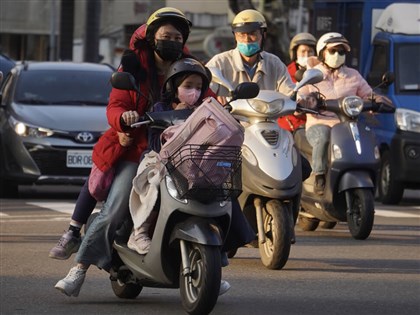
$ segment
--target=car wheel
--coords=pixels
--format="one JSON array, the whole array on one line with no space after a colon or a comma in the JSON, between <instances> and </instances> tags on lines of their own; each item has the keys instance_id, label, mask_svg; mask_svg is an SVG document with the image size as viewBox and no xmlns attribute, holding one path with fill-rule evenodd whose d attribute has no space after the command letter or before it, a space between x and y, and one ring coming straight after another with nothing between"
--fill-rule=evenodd
<instances>
[{"instance_id":1,"label":"car wheel","mask_svg":"<svg viewBox=\"0 0 420 315\"><path fill-rule=\"evenodd\" d=\"M393 169L390 162L390 154L388 151L384 151L381 157L381 166L379 178L378 187L379 200L384 204L398 204L401 200L404 192L404 188L403 184L395 179L395 174L396 170Z\"/></svg>"}]
</instances>

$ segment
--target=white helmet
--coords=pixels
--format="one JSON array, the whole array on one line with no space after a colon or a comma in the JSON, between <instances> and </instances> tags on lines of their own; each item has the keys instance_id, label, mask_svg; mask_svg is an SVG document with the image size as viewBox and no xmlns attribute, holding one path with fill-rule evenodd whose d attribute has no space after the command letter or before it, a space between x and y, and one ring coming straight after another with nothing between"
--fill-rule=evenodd
<instances>
[{"instance_id":1,"label":"white helmet","mask_svg":"<svg viewBox=\"0 0 420 315\"><path fill-rule=\"evenodd\" d=\"M342 34L335 32L331 32L325 34L320 37L316 45L317 55L320 58L322 58L321 53L323 49L332 47L340 45L343 45L347 51L348 52L350 52L350 46L348 41Z\"/></svg>"}]
</instances>

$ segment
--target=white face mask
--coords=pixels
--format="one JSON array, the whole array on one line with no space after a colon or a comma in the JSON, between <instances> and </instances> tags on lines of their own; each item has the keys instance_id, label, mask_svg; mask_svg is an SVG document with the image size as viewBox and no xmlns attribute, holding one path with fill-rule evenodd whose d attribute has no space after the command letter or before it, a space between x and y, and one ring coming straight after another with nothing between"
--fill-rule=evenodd
<instances>
[{"instance_id":1,"label":"white face mask","mask_svg":"<svg viewBox=\"0 0 420 315\"><path fill-rule=\"evenodd\" d=\"M326 64L331 68L336 69L340 67L345 63L346 55L341 55L337 52L334 52L336 53L332 55L328 52L326 52L325 55L325 64Z\"/></svg>"},{"instance_id":2,"label":"white face mask","mask_svg":"<svg viewBox=\"0 0 420 315\"><path fill-rule=\"evenodd\" d=\"M296 63L303 67L307 67L307 65L308 57L306 56L302 56L304 57L297 57Z\"/></svg>"},{"instance_id":3,"label":"white face mask","mask_svg":"<svg viewBox=\"0 0 420 315\"><path fill-rule=\"evenodd\" d=\"M201 94L201 90L198 90L194 88L186 89L188 88L178 87L178 99L179 99L181 103L185 103L190 107L194 105L197 101L199 98Z\"/></svg>"}]
</instances>

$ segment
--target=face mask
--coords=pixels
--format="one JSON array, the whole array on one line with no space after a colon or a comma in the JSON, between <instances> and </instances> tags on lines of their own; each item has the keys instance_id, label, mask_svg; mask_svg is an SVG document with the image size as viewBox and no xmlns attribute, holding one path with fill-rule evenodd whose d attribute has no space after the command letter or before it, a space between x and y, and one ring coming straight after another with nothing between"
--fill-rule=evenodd
<instances>
[{"instance_id":1,"label":"face mask","mask_svg":"<svg viewBox=\"0 0 420 315\"><path fill-rule=\"evenodd\" d=\"M241 54L242 54L248 57L254 55L260 51L260 47L258 42L246 43L239 43L238 41L237 47Z\"/></svg>"},{"instance_id":2,"label":"face mask","mask_svg":"<svg viewBox=\"0 0 420 315\"><path fill-rule=\"evenodd\" d=\"M335 69L336 69L342 66L345 62L346 56L344 55L340 55L337 51L336 53L332 55L328 52L326 53L325 54L325 64L327 64L330 68Z\"/></svg>"},{"instance_id":3,"label":"face mask","mask_svg":"<svg viewBox=\"0 0 420 315\"><path fill-rule=\"evenodd\" d=\"M157 53L163 60L168 61L174 61L178 59L182 56L183 48L183 43L175 41L167 40L157 40L156 43L155 50Z\"/></svg>"},{"instance_id":4,"label":"face mask","mask_svg":"<svg viewBox=\"0 0 420 315\"><path fill-rule=\"evenodd\" d=\"M195 88L187 89L189 88L178 87L178 100L179 98L180 102L185 103L190 107L194 105L197 101L199 98L201 94L201 90L193 89Z\"/></svg>"},{"instance_id":5,"label":"face mask","mask_svg":"<svg viewBox=\"0 0 420 315\"><path fill-rule=\"evenodd\" d=\"M307 65L308 57L304 56L306 57L297 57L296 63L303 67L306 67Z\"/></svg>"}]
</instances>

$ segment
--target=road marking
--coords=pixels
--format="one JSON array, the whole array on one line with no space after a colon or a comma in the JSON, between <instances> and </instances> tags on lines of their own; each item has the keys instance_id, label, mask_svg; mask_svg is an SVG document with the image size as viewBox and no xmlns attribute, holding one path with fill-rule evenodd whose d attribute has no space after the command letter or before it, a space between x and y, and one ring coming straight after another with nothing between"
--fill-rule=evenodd
<instances>
[{"instance_id":1,"label":"road marking","mask_svg":"<svg viewBox=\"0 0 420 315\"><path fill-rule=\"evenodd\" d=\"M74 210L75 204L74 202L29 202L26 204L38 207L45 208L62 213L71 214L72 214Z\"/></svg>"},{"instance_id":2,"label":"road marking","mask_svg":"<svg viewBox=\"0 0 420 315\"><path fill-rule=\"evenodd\" d=\"M381 210L375 209L375 216L387 217L402 218L420 218L420 215L416 214L403 212L399 211Z\"/></svg>"}]
</instances>

